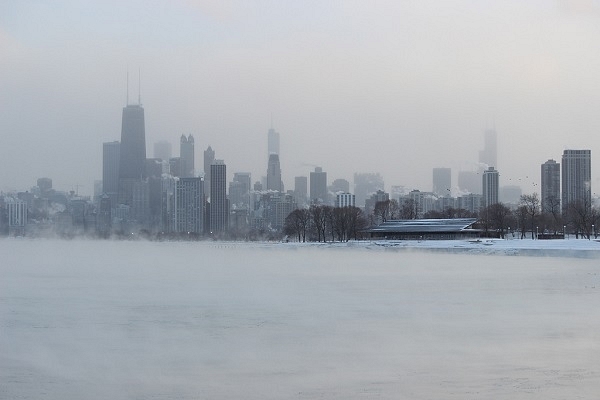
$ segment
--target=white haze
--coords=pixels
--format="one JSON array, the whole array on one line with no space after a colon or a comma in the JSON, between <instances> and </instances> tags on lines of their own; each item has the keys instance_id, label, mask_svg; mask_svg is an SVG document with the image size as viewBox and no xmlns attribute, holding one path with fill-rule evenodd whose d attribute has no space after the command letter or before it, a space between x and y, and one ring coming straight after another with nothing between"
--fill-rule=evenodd
<instances>
[{"instance_id":1,"label":"white haze","mask_svg":"<svg viewBox=\"0 0 600 400\"><path fill-rule=\"evenodd\" d=\"M309 174L308 164L322 165L330 180L343 177L351 182L353 172L382 172L388 191L393 184L430 191L432 167L453 167L454 183L458 169L473 169L483 144L483 129L495 125L498 133L500 185L520 182L525 193L539 189L539 165L550 158L559 160L564 148L587 148L599 155L600 99L600 6L594 0L528 1L276 1L120 1L82 2L73 0L24 2L10 0L0 3L0 190L30 188L38 177L50 176L59 190L76 189L91 195L93 179L101 179L102 142L119 140L127 68L130 73L130 101L137 102L137 74L141 67L142 99L146 112L147 148L150 157L154 141L170 140L177 156L179 135L192 133L196 139L197 166L201 165L202 150L211 144L218 158L225 159L229 172L250 171L256 181L267 172L266 138L272 114L275 128L281 133L281 161L285 188L293 188L293 176ZM598 186L597 174L593 173L593 188ZM598 166L593 155L593 171Z\"/></svg>"},{"instance_id":2,"label":"white haze","mask_svg":"<svg viewBox=\"0 0 600 400\"><path fill-rule=\"evenodd\" d=\"M283 245L69 241L8 239L0 242L0 350L0 398L43 399L350 399L371 398L394 399L540 399L595 398L600 389L600 282L597 259L465 255L370 250L363 248L305 248Z\"/></svg>"}]
</instances>

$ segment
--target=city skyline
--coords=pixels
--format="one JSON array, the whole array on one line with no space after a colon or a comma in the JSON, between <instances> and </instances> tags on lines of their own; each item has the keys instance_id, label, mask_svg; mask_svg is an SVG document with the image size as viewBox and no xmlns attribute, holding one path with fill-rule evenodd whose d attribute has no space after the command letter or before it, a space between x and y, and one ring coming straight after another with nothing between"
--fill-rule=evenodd
<instances>
[{"instance_id":1,"label":"city skyline","mask_svg":"<svg viewBox=\"0 0 600 400\"><path fill-rule=\"evenodd\" d=\"M539 165L547 159L558 159L565 149L582 148L600 151L599 76L600 55L595 51L600 41L599 6L574 2L520 4L514 0L497 4L464 2L381 4L375 7L359 3L277 3L266 7L261 3L174 2L168 9L135 2L119 5L120 15L114 16L115 1L89 5L44 1L33 3L8 2L0 6L0 45L5 61L0 67L1 105L0 191L25 190L40 176L54 177L55 188L92 195L94 180L101 178L102 153L96 144L118 140L121 107L126 103L127 69L141 73L129 88L140 96L146 112L146 153L151 154L151 144L167 139L174 146L180 134L194 135L196 154L210 145L229 166L228 171L249 171L257 180L266 173L265 134L271 125L280 135L282 180L290 188L296 176L306 176L318 164L334 179L352 180L352 173L375 172L383 176L388 187L399 185L429 191L432 167L451 167L454 183L460 170L476 170L484 143L483 132L491 128L497 131L497 158L502 184L520 184L524 194L537 191ZM598 187L598 174L592 174L592 187ZM592 171L598 171L597 161L592 160ZM115 18L125 23L107 23Z\"/></svg>"}]
</instances>

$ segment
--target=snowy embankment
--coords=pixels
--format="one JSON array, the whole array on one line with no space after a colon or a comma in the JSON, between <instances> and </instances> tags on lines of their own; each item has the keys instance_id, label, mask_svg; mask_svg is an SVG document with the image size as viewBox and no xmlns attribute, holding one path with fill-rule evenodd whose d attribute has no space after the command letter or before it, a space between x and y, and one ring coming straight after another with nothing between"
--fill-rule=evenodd
<instances>
[{"instance_id":1,"label":"snowy embankment","mask_svg":"<svg viewBox=\"0 0 600 400\"><path fill-rule=\"evenodd\" d=\"M600 239L585 240L581 239L548 240L514 239L471 239L469 240L384 240L362 241L351 241L347 243L285 243L286 246L303 246L334 248L344 248L348 247L372 249L397 250L417 250L443 252L460 253L508 255L550 256L567 257L600 258Z\"/></svg>"}]
</instances>

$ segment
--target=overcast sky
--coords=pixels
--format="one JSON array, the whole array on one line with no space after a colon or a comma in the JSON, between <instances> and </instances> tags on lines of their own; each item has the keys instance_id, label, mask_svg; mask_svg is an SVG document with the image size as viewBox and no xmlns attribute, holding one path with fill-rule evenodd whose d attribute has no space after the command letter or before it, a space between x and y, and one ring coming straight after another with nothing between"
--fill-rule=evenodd
<instances>
[{"instance_id":1,"label":"overcast sky","mask_svg":"<svg viewBox=\"0 0 600 400\"><path fill-rule=\"evenodd\" d=\"M286 189L293 189L293 176L306 175L318 164L328 173L328 179L344 178L352 182L353 172L381 172L388 190L394 185L431 191L432 167L452 167L454 184L458 169L474 169L486 127L495 126L498 134L500 185L522 181L524 193L538 191L540 164L552 157L559 161L564 148L592 149L592 191L599 194L600 120L600 0L523 1L237 1L20 1L4 0L0 4L0 190L28 190L40 176L51 177L57 190L70 190L81 184L80 193L92 194L94 180L102 177L102 142L120 139L121 112L126 100L126 73L130 73L130 100L137 101L137 74L141 68L141 95L146 117L147 155L152 157L154 141L169 140L178 156L180 134L195 135L197 168L202 169L202 151L211 144L218 158L226 161L230 178L235 171L251 171L254 182L267 172L267 133L273 115L274 127L281 135L281 166Z\"/></svg>"}]
</instances>

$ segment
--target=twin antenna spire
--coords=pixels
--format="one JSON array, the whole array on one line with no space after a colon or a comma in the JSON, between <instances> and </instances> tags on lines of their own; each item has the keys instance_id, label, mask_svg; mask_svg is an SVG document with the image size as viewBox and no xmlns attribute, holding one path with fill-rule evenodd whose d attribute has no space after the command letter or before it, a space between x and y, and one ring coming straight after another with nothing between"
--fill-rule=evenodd
<instances>
[{"instance_id":1,"label":"twin antenna spire","mask_svg":"<svg viewBox=\"0 0 600 400\"><path fill-rule=\"evenodd\" d=\"M141 105L141 69L139 69L138 72L138 105L142 106ZM127 82L126 87L127 85L126 92L126 104L128 107L129 103L129 72L127 68Z\"/></svg>"}]
</instances>

